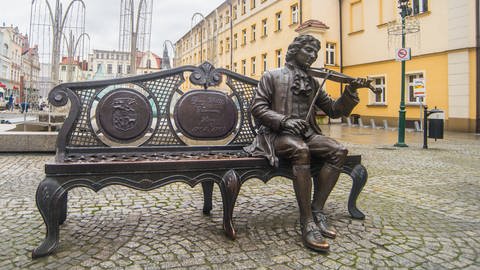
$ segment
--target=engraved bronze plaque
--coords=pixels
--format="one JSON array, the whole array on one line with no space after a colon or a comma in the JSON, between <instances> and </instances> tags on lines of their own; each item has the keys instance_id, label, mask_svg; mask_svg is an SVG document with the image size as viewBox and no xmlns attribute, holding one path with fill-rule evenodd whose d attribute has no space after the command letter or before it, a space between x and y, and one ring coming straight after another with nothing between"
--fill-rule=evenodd
<instances>
[{"instance_id":1,"label":"engraved bronze plaque","mask_svg":"<svg viewBox=\"0 0 480 270\"><path fill-rule=\"evenodd\" d=\"M234 130L238 120L238 111L232 99L223 92L211 90L192 90L183 95L177 103L174 111L176 125L184 135L192 139L209 140L223 139L230 135Z\"/></svg>"},{"instance_id":2,"label":"engraved bronze plaque","mask_svg":"<svg viewBox=\"0 0 480 270\"><path fill-rule=\"evenodd\" d=\"M128 142L133 141L145 135L149 128L152 120L152 109L146 97L137 91L132 89L123 88L121 89L116 89L108 93L100 100L97 106L96 113L97 123L99 123L100 128L105 136L114 141L124 141Z\"/></svg>"}]
</instances>

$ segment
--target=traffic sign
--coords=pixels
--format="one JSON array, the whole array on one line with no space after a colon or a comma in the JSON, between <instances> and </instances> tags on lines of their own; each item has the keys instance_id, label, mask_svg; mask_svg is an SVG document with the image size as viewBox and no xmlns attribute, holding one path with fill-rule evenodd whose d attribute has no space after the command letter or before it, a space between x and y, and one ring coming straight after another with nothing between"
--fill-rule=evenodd
<instances>
[{"instance_id":1,"label":"traffic sign","mask_svg":"<svg viewBox=\"0 0 480 270\"><path fill-rule=\"evenodd\" d=\"M411 49L409 48L398 48L400 49L396 49L395 56L396 61L406 61L411 59Z\"/></svg>"},{"instance_id":2,"label":"traffic sign","mask_svg":"<svg viewBox=\"0 0 480 270\"><path fill-rule=\"evenodd\" d=\"M425 97L426 95L426 93L425 82L423 78L418 78L413 80L414 90L414 97Z\"/></svg>"}]
</instances>

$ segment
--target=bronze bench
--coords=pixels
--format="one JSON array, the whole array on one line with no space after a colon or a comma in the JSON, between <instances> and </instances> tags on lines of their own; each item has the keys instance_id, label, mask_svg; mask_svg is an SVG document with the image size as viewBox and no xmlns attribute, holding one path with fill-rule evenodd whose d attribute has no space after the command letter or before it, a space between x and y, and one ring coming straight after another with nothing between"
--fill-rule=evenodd
<instances>
[{"instance_id":1,"label":"bronze bench","mask_svg":"<svg viewBox=\"0 0 480 270\"><path fill-rule=\"evenodd\" d=\"M214 182L220 187L223 204L223 227L228 237L234 239L236 235L232 220L233 208L242 183L251 178L258 178L266 182L274 176L293 177L287 165L283 164L278 168L271 167L266 159L249 156L242 148L250 144L256 135L255 124L249 113L250 103L259 81L222 69L215 69L210 63L206 62L199 66L186 66L151 74L108 80L60 84L49 93L49 102L56 106L63 106L70 102L69 114L58 135L55 160L45 165L46 178L37 187L36 202L46 226L46 239L31 253L34 258L48 255L54 252L59 242L59 226L66 220L68 191L76 187L87 187L95 191L110 185L121 185L146 191L179 181L192 186L202 183L204 199L203 213L209 214L212 208L212 192ZM353 184L348 203L348 210L353 218L364 218L363 213L356 208L356 200L367 179L366 169L362 166L360 155L349 156L343 170L353 178ZM321 160L312 165L313 176L318 171ZM202 86L193 90L189 85ZM185 79L189 75L189 84Z\"/></svg>"}]
</instances>

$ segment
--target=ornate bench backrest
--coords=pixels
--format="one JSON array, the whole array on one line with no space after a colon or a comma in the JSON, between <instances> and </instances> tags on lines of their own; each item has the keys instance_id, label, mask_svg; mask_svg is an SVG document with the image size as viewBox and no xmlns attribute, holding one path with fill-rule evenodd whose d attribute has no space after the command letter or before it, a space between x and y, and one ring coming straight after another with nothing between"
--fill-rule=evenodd
<instances>
[{"instance_id":1,"label":"ornate bench backrest","mask_svg":"<svg viewBox=\"0 0 480 270\"><path fill-rule=\"evenodd\" d=\"M118 79L60 84L49 93L49 102L56 106L65 106L70 100L70 112L59 133L57 141L57 162L62 162L68 154L95 152L121 152L141 148L145 150L159 150L171 148L175 146L215 146L222 145L241 146L249 144L255 138L255 126L248 110L259 81L224 69L215 69L210 63L206 62L199 66L184 66L166 71ZM184 78L189 75L190 84ZM201 86L194 89L188 85Z\"/></svg>"}]
</instances>

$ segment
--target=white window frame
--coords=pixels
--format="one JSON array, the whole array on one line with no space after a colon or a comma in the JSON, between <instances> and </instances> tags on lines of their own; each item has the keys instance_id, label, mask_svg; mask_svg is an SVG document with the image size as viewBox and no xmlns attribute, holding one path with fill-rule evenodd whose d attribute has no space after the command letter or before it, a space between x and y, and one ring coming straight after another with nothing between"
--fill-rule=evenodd
<instances>
[{"instance_id":1,"label":"white window frame","mask_svg":"<svg viewBox=\"0 0 480 270\"><path fill-rule=\"evenodd\" d=\"M263 72L267 71L268 66L267 65L267 53L263 53L265 54L262 54L263 70Z\"/></svg>"},{"instance_id":2,"label":"white window frame","mask_svg":"<svg viewBox=\"0 0 480 270\"><path fill-rule=\"evenodd\" d=\"M242 60L242 74L245 75L246 75L246 59Z\"/></svg>"},{"instance_id":3,"label":"white window frame","mask_svg":"<svg viewBox=\"0 0 480 270\"><path fill-rule=\"evenodd\" d=\"M423 13L428 12L428 0L412 0L412 4L413 14L415 15Z\"/></svg>"},{"instance_id":4,"label":"white window frame","mask_svg":"<svg viewBox=\"0 0 480 270\"><path fill-rule=\"evenodd\" d=\"M282 51L283 50L280 49L276 50L276 60L277 68L280 68L282 64Z\"/></svg>"},{"instance_id":5,"label":"white window frame","mask_svg":"<svg viewBox=\"0 0 480 270\"><path fill-rule=\"evenodd\" d=\"M252 57L251 60L251 74L254 75L256 74L256 57Z\"/></svg>"},{"instance_id":6,"label":"white window frame","mask_svg":"<svg viewBox=\"0 0 480 270\"><path fill-rule=\"evenodd\" d=\"M267 23L268 22L267 18L266 18L262 20L262 27L263 33L262 31L262 36L265 37L267 36L267 30L268 32Z\"/></svg>"},{"instance_id":7,"label":"white window frame","mask_svg":"<svg viewBox=\"0 0 480 270\"><path fill-rule=\"evenodd\" d=\"M386 105L387 103L387 92L386 94L387 87L387 75L385 74L376 74L378 75L372 75L367 77L372 80L373 80L373 83L376 88L380 88L382 90L381 99L383 99L383 101L377 101L376 98L376 94L370 91L369 92L369 105ZM376 84L376 79L383 79L383 81L380 85Z\"/></svg>"},{"instance_id":8,"label":"white window frame","mask_svg":"<svg viewBox=\"0 0 480 270\"><path fill-rule=\"evenodd\" d=\"M254 25L251 25L251 41L255 41L256 39L256 24L252 24Z\"/></svg>"},{"instance_id":9,"label":"white window frame","mask_svg":"<svg viewBox=\"0 0 480 270\"><path fill-rule=\"evenodd\" d=\"M281 12L277 12L275 16L276 18L276 31L280 31L282 29L281 24Z\"/></svg>"},{"instance_id":10,"label":"white window frame","mask_svg":"<svg viewBox=\"0 0 480 270\"><path fill-rule=\"evenodd\" d=\"M418 78L422 78L424 79L425 87L426 89L426 72L424 71L412 71L405 74L405 88L406 86L405 93L406 97L405 98L406 102L404 102L408 105L416 105L425 104L426 100L426 97L420 97L421 101L417 102L416 98L413 97L413 89L414 85L413 83L413 79ZM410 80L410 76L411 77L414 76L414 77L411 82ZM419 76L422 75L422 77Z\"/></svg>"},{"instance_id":11,"label":"white window frame","mask_svg":"<svg viewBox=\"0 0 480 270\"><path fill-rule=\"evenodd\" d=\"M325 61L325 65L329 65L333 66L337 63L335 62L336 56L336 44L332 42L327 42L325 48L326 54Z\"/></svg>"},{"instance_id":12,"label":"white window frame","mask_svg":"<svg viewBox=\"0 0 480 270\"><path fill-rule=\"evenodd\" d=\"M290 9L291 9L291 23L293 24L297 24L299 21L299 12L298 3L297 3L293 5L292 5Z\"/></svg>"}]
</instances>

